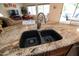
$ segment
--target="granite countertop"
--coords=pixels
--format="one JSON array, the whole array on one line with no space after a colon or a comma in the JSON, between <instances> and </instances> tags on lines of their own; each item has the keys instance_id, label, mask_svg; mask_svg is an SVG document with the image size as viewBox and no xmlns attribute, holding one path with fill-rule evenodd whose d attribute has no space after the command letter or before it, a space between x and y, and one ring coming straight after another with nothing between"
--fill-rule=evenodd
<instances>
[{"instance_id":1,"label":"granite countertop","mask_svg":"<svg viewBox=\"0 0 79 59\"><path fill-rule=\"evenodd\" d=\"M18 45L19 39L23 31L25 31L25 26L21 25L17 25L19 26L15 28L18 28L20 33L18 36L18 38L17 36L16 39L14 41L9 38L10 39L2 40L2 41L0 44L1 44L0 47L0 55L10 55L8 56L12 55L10 56L22 55L20 56L25 55L23 56L28 55L32 55L45 52L48 51L54 50L59 48L73 44L79 42L79 34L77 30L77 28L79 28L78 26L68 25L58 24L56 24L52 25L44 25L46 26L42 25L42 29L51 28L58 32L58 33L64 38L58 41L48 43L35 46L26 48L19 48L19 43ZM7 43L3 42L3 41L7 41L5 40L9 40ZM30 29L31 29L29 26L27 30ZM2 49L1 46L4 46ZM13 30L15 31L18 29ZM15 38L13 35L14 38L11 39L14 39Z\"/></svg>"}]
</instances>

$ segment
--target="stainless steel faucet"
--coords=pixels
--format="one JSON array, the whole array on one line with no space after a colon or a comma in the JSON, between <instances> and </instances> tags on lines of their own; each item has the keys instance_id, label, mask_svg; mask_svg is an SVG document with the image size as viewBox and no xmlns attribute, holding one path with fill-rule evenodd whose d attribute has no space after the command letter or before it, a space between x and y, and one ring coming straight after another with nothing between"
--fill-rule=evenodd
<instances>
[{"instance_id":1,"label":"stainless steel faucet","mask_svg":"<svg viewBox=\"0 0 79 59\"><path fill-rule=\"evenodd\" d=\"M36 20L37 28L38 29L42 28L41 27L41 23L43 22L46 23L46 18L44 14L45 13L40 12L37 16L37 22Z\"/></svg>"}]
</instances>

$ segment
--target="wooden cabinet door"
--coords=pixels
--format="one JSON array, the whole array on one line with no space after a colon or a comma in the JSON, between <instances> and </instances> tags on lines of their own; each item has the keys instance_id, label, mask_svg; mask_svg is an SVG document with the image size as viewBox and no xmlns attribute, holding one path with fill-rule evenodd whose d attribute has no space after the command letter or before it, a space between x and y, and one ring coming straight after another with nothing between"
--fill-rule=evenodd
<instances>
[{"instance_id":1,"label":"wooden cabinet door","mask_svg":"<svg viewBox=\"0 0 79 59\"><path fill-rule=\"evenodd\" d=\"M65 47L57 49L57 50L50 51L36 55L33 56L66 56L72 47L74 45L70 45L70 46Z\"/></svg>"}]
</instances>

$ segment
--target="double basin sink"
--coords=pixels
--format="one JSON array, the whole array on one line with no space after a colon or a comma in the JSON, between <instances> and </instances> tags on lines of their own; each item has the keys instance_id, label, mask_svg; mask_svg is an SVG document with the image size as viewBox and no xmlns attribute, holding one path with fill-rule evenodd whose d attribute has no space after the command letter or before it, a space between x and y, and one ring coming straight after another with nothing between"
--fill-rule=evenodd
<instances>
[{"instance_id":1,"label":"double basin sink","mask_svg":"<svg viewBox=\"0 0 79 59\"><path fill-rule=\"evenodd\" d=\"M62 36L54 30L52 29L48 29L46 30L32 30L23 32L21 37L20 40L19 44L20 48L24 48L38 45L51 42L61 40L62 38Z\"/></svg>"}]
</instances>

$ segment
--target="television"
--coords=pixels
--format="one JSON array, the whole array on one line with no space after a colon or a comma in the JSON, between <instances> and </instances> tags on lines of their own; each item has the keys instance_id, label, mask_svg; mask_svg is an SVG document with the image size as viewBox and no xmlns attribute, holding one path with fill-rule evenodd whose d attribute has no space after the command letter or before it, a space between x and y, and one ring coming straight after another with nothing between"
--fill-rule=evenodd
<instances>
[{"instance_id":1,"label":"television","mask_svg":"<svg viewBox=\"0 0 79 59\"><path fill-rule=\"evenodd\" d=\"M19 15L19 14L18 10L9 10L9 14L10 16Z\"/></svg>"}]
</instances>

